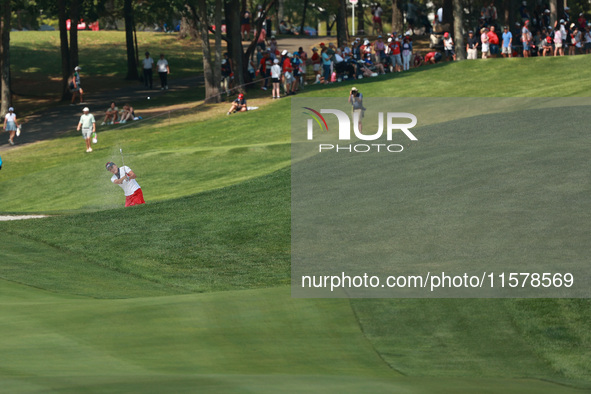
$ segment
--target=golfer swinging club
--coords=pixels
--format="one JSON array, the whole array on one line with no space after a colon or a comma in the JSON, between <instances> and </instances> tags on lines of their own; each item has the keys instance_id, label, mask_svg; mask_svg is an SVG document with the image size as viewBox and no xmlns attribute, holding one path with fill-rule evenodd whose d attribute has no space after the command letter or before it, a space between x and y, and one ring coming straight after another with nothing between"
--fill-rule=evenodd
<instances>
[{"instance_id":1,"label":"golfer swinging club","mask_svg":"<svg viewBox=\"0 0 591 394\"><path fill-rule=\"evenodd\" d=\"M114 174L111 178L111 182L120 186L124 191L126 198L125 207L142 204L145 204L141 188L135 179L136 179L136 174L128 167L124 165L120 168L114 162L108 162L106 165L106 169Z\"/></svg>"}]
</instances>

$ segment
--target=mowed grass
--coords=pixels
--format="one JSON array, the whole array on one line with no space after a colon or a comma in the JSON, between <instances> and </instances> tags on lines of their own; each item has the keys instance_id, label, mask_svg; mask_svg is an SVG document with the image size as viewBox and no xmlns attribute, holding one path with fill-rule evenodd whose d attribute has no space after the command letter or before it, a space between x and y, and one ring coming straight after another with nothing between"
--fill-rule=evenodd
<instances>
[{"instance_id":1,"label":"mowed grass","mask_svg":"<svg viewBox=\"0 0 591 394\"><path fill-rule=\"evenodd\" d=\"M316 300L290 299L288 287L192 295L139 298L127 300L93 300L53 294L2 281L0 288L0 312L4 317L0 326L0 348L4 349L0 363L0 377L3 389L9 392L56 392L60 393L99 392L125 393L130 392L253 392L272 393L280 391L299 393L315 392L444 393L498 392L515 393L575 393L581 390L530 379L407 378L387 366L361 332L356 318L346 300Z\"/></svg>"},{"instance_id":2,"label":"mowed grass","mask_svg":"<svg viewBox=\"0 0 591 394\"><path fill-rule=\"evenodd\" d=\"M353 300L291 300L286 284L289 280L289 170L271 171L289 164L289 100L282 100L256 112L209 121L102 133L96 157L81 153L79 135L12 150L3 156L0 195L12 212L67 211L71 214L32 222L0 223L2 237L0 282L0 381L9 392L149 392L206 390L221 392L350 392L469 393L478 392L553 393L582 392L589 387L591 340L588 333L590 304L585 300ZM532 82L543 72L562 70L565 64L572 66L580 78L587 78L586 56L541 62L522 60L446 64L386 80L357 83L366 96L424 95L443 96L455 85L458 92L483 92L477 95L531 95L526 82L509 86L507 91L495 88L499 72ZM112 158L118 162L119 146L125 151L150 204L123 210L121 191L110 183L103 163ZM582 94L580 80L560 72L558 79L572 95ZM310 89L312 96L345 95L352 83L334 86L333 91ZM191 161L204 150L221 153L220 160ZM277 146L277 157L267 152L257 158L251 148ZM62 172L72 168L71 178L84 180L65 185ZM554 96L566 95L559 86L543 91ZM568 163L556 162L555 174ZM470 176L477 177L478 169L472 169ZM433 176L426 166L424 176ZM88 298L133 298L121 300ZM458 75L467 75L460 84Z\"/></svg>"},{"instance_id":3,"label":"mowed grass","mask_svg":"<svg viewBox=\"0 0 591 394\"><path fill-rule=\"evenodd\" d=\"M15 31L11 33L11 82L13 95L13 104L20 112L20 116L31 113L37 108L54 105L61 96L61 61L59 31L46 32L32 31L25 32ZM88 95L98 91L114 89L126 86L138 85L138 81L125 80L127 73L127 57L125 35L125 31L80 31L78 36L79 54L79 64L82 68L81 75L83 87ZM140 63L137 68L141 74L141 62L146 51L150 52L153 59L157 61L161 52L169 62L171 73L169 79L201 76L202 72L202 56L200 44L189 39L178 39L178 34L171 34L147 32L137 32L138 49ZM158 83L158 76L156 72L153 79Z\"/></svg>"}]
</instances>

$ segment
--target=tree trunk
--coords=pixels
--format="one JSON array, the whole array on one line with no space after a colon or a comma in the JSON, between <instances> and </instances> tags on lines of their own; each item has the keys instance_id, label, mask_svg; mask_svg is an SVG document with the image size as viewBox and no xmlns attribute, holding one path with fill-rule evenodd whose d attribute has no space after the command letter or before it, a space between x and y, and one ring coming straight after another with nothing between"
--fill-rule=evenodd
<instances>
[{"instance_id":1,"label":"tree trunk","mask_svg":"<svg viewBox=\"0 0 591 394\"><path fill-rule=\"evenodd\" d=\"M127 56L127 73L126 80L139 80L139 78L135 56L134 43L133 37L134 23L133 13L132 0L124 0L124 15L126 36Z\"/></svg>"},{"instance_id":2,"label":"tree trunk","mask_svg":"<svg viewBox=\"0 0 591 394\"><path fill-rule=\"evenodd\" d=\"M228 42L231 42L231 49L230 56L233 61L234 84L241 92L245 83L245 74L247 74L247 63L243 61L243 55L242 38L240 32L240 11L239 7L230 7L229 14L229 19L227 19L227 32ZM225 6L229 6L227 2Z\"/></svg>"},{"instance_id":3,"label":"tree trunk","mask_svg":"<svg viewBox=\"0 0 591 394\"><path fill-rule=\"evenodd\" d=\"M453 0L444 0L443 3L443 17L442 24L444 25L449 24L450 28L450 30L453 30L454 15L453 10Z\"/></svg>"},{"instance_id":4,"label":"tree trunk","mask_svg":"<svg viewBox=\"0 0 591 394\"><path fill-rule=\"evenodd\" d=\"M346 0L339 0L339 6L337 12L337 17L336 21L337 25L337 42L339 47L346 45L349 40L347 21L347 16L346 18L347 13Z\"/></svg>"},{"instance_id":5,"label":"tree trunk","mask_svg":"<svg viewBox=\"0 0 591 394\"><path fill-rule=\"evenodd\" d=\"M454 34L455 48L456 56L457 60L466 60L466 46L464 38L463 25L463 17L464 13L462 4L462 0L453 0L453 5L454 13L453 11L454 21Z\"/></svg>"},{"instance_id":6,"label":"tree trunk","mask_svg":"<svg viewBox=\"0 0 591 394\"><path fill-rule=\"evenodd\" d=\"M68 33L66 23L66 11L65 0L58 0L58 13L60 36L61 65L62 75L62 90L61 101L68 101L71 97L68 85L68 80L72 73L72 69L70 61L68 38Z\"/></svg>"},{"instance_id":7,"label":"tree trunk","mask_svg":"<svg viewBox=\"0 0 591 394\"><path fill-rule=\"evenodd\" d=\"M359 36L363 36L365 33L364 28L365 20L365 16L364 18L365 11L363 5L363 1L359 0L357 6L357 11L356 9L357 17L357 30L356 34L359 38Z\"/></svg>"},{"instance_id":8,"label":"tree trunk","mask_svg":"<svg viewBox=\"0 0 591 394\"><path fill-rule=\"evenodd\" d=\"M309 0L304 0L302 16L302 19L300 27L300 35L305 35L304 31L306 16L306 11L308 7Z\"/></svg>"},{"instance_id":9,"label":"tree trunk","mask_svg":"<svg viewBox=\"0 0 591 394\"><path fill-rule=\"evenodd\" d=\"M2 9L1 16L0 32L1 38L0 58L1 78L2 79L1 86L1 97L2 103L0 111L2 116L8 112L8 108L12 105L10 78L10 55L9 57L10 41L11 15L11 9L10 0L3 0L1 4Z\"/></svg>"},{"instance_id":10,"label":"tree trunk","mask_svg":"<svg viewBox=\"0 0 591 394\"><path fill-rule=\"evenodd\" d=\"M284 20L284 4L285 0L278 0L277 9L277 20L276 22L278 27L281 21ZM276 31L279 32L279 30Z\"/></svg>"},{"instance_id":11,"label":"tree trunk","mask_svg":"<svg viewBox=\"0 0 591 394\"><path fill-rule=\"evenodd\" d=\"M216 28L215 35L215 51L213 79L213 88L208 96L212 102L218 103L222 101L220 90L220 84L222 79L221 72L222 50L222 33L221 28L219 29ZM214 22L216 26L221 26L222 20L222 0L215 0L215 18Z\"/></svg>"},{"instance_id":12,"label":"tree trunk","mask_svg":"<svg viewBox=\"0 0 591 394\"><path fill-rule=\"evenodd\" d=\"M275 5L276 0L271 0L262 11L261 15L255 22L254 28L257 32L261 31L263 23L267 17L271 8ZM256 46L258 38L258 32L257 36L253 38L246 51L244 58L249 59L254 53Z\"/></svg>"},{"instance_id":13,"label":"tree trunk","mask_svg":"<svg viewBox=\"0 0 591 394\"><path fill-rule=\"evenodd\" d=\"M209 40L209 21L207 15L207 4L206 0L197 0L197 10L190 5L186 4L187 9L191 12L193 22L199 26L199 36L201 40L203 59L204 80L205 88L205 103L216 103L222 101L219 92L220 80L216 80L215 75L215 64L212 64L211 57L211 52ZM218 4L216 4L216 11L220 11L220 15L216 15L216 34L221 34L221 22L217 19L221 19L221 6L218 10ZM216 2L221 2L221 0L216 0ZM220 55L216 54L216 58Z\"/></svg>"},{"instance_id":14,"label":"tree trunk","mask_svg":"<svg viewBox=\"0 0 591 394\"><path fill-rule=\"evenodd\" d=\"M396 32L399 34L403 34L404 25L404 21L402 7L402 0L392 0L392 31Z\"/></svg>"},{"instance_id":15,"label":"tree trunk","mask_svg":"<svg viewBox=\"0 0 591 394\"><path fill-rule=\"evenodd\" d=\"M78 39L78 31L77 27L79 22L79 0L72 0L70 3L70 38L69 47L70 61L70 65L74 67L79 65Z\"/></svg>"}]
</instances>

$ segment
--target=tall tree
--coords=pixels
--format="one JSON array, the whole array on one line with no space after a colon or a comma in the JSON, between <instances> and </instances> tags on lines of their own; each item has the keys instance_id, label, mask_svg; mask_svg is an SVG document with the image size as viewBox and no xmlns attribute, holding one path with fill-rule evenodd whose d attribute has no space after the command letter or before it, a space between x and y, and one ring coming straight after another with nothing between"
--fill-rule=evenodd
<instances>
[{"instance_id":1,"label":"tall tree","mask_svg":"<svg viewBox=\"0 0 591 394\"><path fill-rule=\"evenodd\" d=\"M306 18L306 11L308 7L309 0L304 0L303 6L302 19L300 26L300 34L304 35L304 31Z\"/></svg>"},{"instance_id":2,"label":"tall tree","mask_svg":"<svg viewBox=\"0 0 591 394\"><path fill-rule=\"evenodd\" d=\"M338 5L336 22L337 24L337 38L338 46L346 45L349 40L348 30L347 25L347 16L346 18L347 13L346 4L347 4L346 0L340 0Z\"/></svg>"},{"instance_id":3,"label":"tall tree","mask_svg":"<svg viewBox=\"0 0 591 394\"><path fill-rule=\"evenodd\" d=\"M133 38L134 24L134 20L132 0L124 0L124 14L126 39L127 53L127 73L126 80L139 80L138 69L135 54L134 42Z\"/></svg>"},{"instance_id":4,"label":"tall tree","mask_svg":"<svg viewBox=\"0 0 591 394\"><path fill-rule=\"evenodd\" d=\"M79 0L71 0L70 5L70 38L69 47L70 61L70 65L74 67L79 65L78 42L78 26L80 17L79 14Z\"/></svg>"},{"instance_id":5,"label":"tall tree","mask_svg":"<svg viewBox=\"0 0 591 394\"><path fill-rule=\"evenodd\" d=\"M392 30L401 34L403 31L404 22L404 18L402 8L402 0L392 0Z\"/></svg>"},{"instance_id":6,"label":"tall tree","mask_svg":"<svg viewBox=\"0 0 591 394\"><path fill-rule=\"evenodd\" d=\"M455 43L455 48L456 56L457 60L466 60L466 48L463 29L464 15L462 0L453 0L454 31Z\"/></svg>"},{"instance_id":7,"label":"tall tree","mask_svg":"<svg viewBox=\"0 0 591 394\"><path fill-rule=\"evenodd\" d=\"M1 79L2 79L1 86L1 97L2 103L0 111L2 115L6 114L8 112L8 108L12 105L11 88L10 81L10 58L9 54L10 46L10 34L12 10L11 9L10 0L2 0L0 5L1 9L0 33L1 37L0 57Z\"/></svg>"},{"instance_id":8,"label":"tall tree","mask_svg":"<svg viewBox=\"0 0 591 394\"><path fill-rule=\"evenodd\" d=\"M211 51L209 39L209 24L207 12L207 4L206 0L198 0L196 8L189 4L185 5L190 13L193 20L198 20L199 28L199 36L201 40L203 57L203 62L205 89L205 102L220 102L221 99L219 91L221 78L216 80L214 71L215 65L212 65L211 56ZM216 31L221 31L221 25L216 25Z\"/></svg>"},{"instance_id":9,"label":"tall tree","mask_svg":"<svg viewBox=\"0 0 591 394\"><path fill-rule=\"evenodd\" d=\"M365 23L365 12L363 4L363 0L359 0L358 3L356 12L357 14L357 29L356 35L359 36L363 36L365 33L364 29Z\"/></svg>"},{"instance_id":10,"label":"tall tree","mask_svg":"<svg viewBox=\"0 0 591 394\"><path fill-rule=\"evenodd\" d=\"M66 14L66 0L57 0L58 10L58 14L60 37L61 66L62 76L62 88L61 101L69 100L71 96L68 85L68 80L72 73L72 69L70 63L70 58L68 40L68 34L66 22L67 17Z\"/></svg>"},{"instance_id":11,"label":"tall tree","mask_svg":"<svg viewBox=\"0 0 591 394\"><path fill-rule=\"evenodd\" d=\"M242 39L240 31L241 25L241 21L240 8L233 5L231 0L225 0L225 9L227 17L226 24L228 43L230 54L233 64L234 81L235 85L240 86L239 90L242 90L245 83L245 74L247 74L247 62L243 61L243 52Z\"/></svg>"}]
</instances>

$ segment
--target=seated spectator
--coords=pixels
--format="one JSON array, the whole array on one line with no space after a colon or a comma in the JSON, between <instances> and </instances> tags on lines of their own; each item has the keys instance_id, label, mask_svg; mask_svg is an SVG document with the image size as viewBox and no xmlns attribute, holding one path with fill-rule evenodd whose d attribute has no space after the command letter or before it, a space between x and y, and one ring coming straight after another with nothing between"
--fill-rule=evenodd
<instances>
[{"instance_id":1,"label":"seated spectator","mask_svg":"<svg viewBox=\"0 0 591 394\"><path fill-rule=\"evenodd\" d=\"M552 38L549 34L543 41L542 50L542 56L544 56L544 57L549 55L552 56L553 49L552 46Z\"/></svg>"},{"instance_id":2,"label":"seated spectator","mask_svg":"<svg viewBox=\"0 0 591 394\"><path fill-rule=\"evenodd\" d=\"M134 108L132 107L127 103L122 107L122 109L120 115L120 124L124 124L125 123L129 120L134 120L135 118Z\"/></svg>"},{"instance_id":3,"label":"seated spectator","mask_svg":"<svg viewBox=\"0 0 591 394\"><path fill-rule=\"evenodd\" d=\"M116 106L115 102L111 102L111 103L110 107L106 110L105 115L104 121L100 124L103 125L108 124L112 124L116 122L118 120L119 110Z\"/></svg>"},{"instance_id":4,"label":"seated spectator","mask_svg":"<svg viewBox=\"0 0 591 394\"><path fill-rule=\"evenodd\" d=\"M425 57L424 62L425 60L425 64L435 64L441 61L442 60L442 56L441 53L434 51L433 52L429 52Z\"/></svg>"},{"instance_id":5,"label":"seated spectator","mask_svg":"<svg viewBox=\"0 0 591 394\"><path fill-rule=\"evenodd\" d=\"M292 29L288 27L287 22L284 20L283 19L280 23L279 28L281 34L284 34L293 35L294 33Z\"/></svg>"},{"instance_id":6,"label":"seated spectator","mask_svg":"<svg viewBox=\"0 0 591 394\"><path fill-rule=\"evenodd\" d=\"M246 112L247 110L247 105L246 101L244 97L244 94L240 93L237 98L238 99L234 100L230 109L227 113L227 115L229 115L236 112Z\"/></svg>"}]
</instances>

